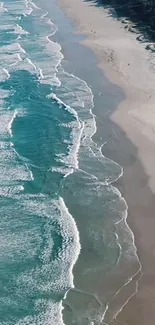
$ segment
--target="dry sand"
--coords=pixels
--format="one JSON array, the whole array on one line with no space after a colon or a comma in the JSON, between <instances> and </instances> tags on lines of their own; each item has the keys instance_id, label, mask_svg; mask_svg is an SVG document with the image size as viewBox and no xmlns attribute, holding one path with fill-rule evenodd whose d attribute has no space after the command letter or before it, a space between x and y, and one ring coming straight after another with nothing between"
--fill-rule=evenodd
<instances>
[{"instance_id":1,"label":"dry sand","mask_svg":"<svg viewBox=\"0 0 155 325\"><path fill-rule=\"evenodd\" d=\"M81 0L58 0L59 5L64 8L66 13L77 27L77 31L87 36L83 43L90 48L96 53L100 67L103 71L107 78L125 90L126 98L119 106L111 116L112 121L119 125L137 149L137 153L133 160L124 164L124 176L117 184L123 193L128 204L129 208L128 222L135 235L135 241L138 249L138 253L142 266L143 275L139 283L138 292L131 298L117 318L118 324L131 325L155 325L155 222L155 200L154 196L155 192L155 91L154 55L145 49L146 43L140 43L136 40L137 34L128 32L125 28L123 24L110 16L106 10L95 6L93 2L84 2ZM123 156L122 148L118 146L118 150L120 153L120 164Z\"/></svg>"}]
</instances>

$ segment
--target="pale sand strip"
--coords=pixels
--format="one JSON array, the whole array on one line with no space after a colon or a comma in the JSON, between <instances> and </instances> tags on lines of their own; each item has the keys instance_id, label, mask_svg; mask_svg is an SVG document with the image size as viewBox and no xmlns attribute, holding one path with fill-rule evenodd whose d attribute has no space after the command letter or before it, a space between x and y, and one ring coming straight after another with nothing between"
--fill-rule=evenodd
<instances>
[{"instance_id":1,"label":"pale sand strip","mask_svg":"<svg viewBox=\"0 0 155 325\"><path fill-rule=\"evenodd\" d=\"M93 2L83 2L80 0L58 0L59 4L64 8L66 12L79 29L76 30L88 36L82 43L94 50L99 60L99 65L109 80L118 85L125 91L126 96L126 100L122 102L114 113L112 114L111 119L120 126L127 136L137 148L138 157L134 157L135 163L124 166L124 176L122 181L120 181L125 197L129 206L129 214L128 221L135 235L138 252L142 265L144 274L139 284L138 294L135 295L126 306L118 317L119 324L134 325L155 325L155 219L154 215L155 207L154 199L155 187L155 75L153 72L153 57L149 52L145 50L145 44L139 44L136 39L136 35L128 32L121 23L109 16L107 11L102 8L95 7ZM141 165L139 164L140 159Z\"/></svg>"}]
</instances>

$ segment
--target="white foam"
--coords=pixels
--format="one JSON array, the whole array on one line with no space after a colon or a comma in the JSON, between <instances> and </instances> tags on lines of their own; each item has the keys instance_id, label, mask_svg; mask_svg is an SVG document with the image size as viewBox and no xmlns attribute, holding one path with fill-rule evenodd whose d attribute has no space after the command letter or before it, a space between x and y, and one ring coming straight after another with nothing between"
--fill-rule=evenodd
<instances>
[{"instance_id":1,"label":"white foam","mask_svg":"<svg viewBox=\"0 0 155 325\"><path fill-rule=\"evenodd\" d=\"M3 19L0 29L10 33L14 33L18 35L18 39L20 43L16 43L7 45L0 48L0 59L2 68L7 69L9 74L11 70L9 72L8 66L13 66L13 70L18 69L24 69L29 71L32 73L37 73L41 83L46 84L54 84L58 86L60 85L60 82L56 75L57 66L59 65L63 57L61 53L61 49L60 45L51 41L49 37L56 32L57 28L47 16L47 12L38 7L36 4L31 1L25 0L27 1L12 1L6 3L6 8L8 11L7 16ZM20 14L32 14L34 29L38 35L35 39L35 44L38 44L38 54L34 45L34 41L33 36L28 34L28 31L26 31L20 26L18 22L19 22ZM28 56L24 48L25 47L31 49ZM1 75L1 80L5 82L5 77L3 73L3 78ZM11 21L9 13L12 15L16 15L16 22L15 17L11 16ZM27 34L27 38L23 38L21 37ZM9 19L10 23L8 24ZM21 46L23 43L23 47Z\"/></svg>"},{"instance_id":2,"label":"white foam","mask_svg":"<svg viewBox=\"0 0 155 325\"><path fill-rule=\"evenodd\" d=\"M3 103L8 96L10 96L11 92L10 91L6 91L1 89L0 94L1 109L0 110L0 154L1 158L0 165L0 171L1 169L0 177L1 191L1 195L7 195L7 190L8 186L11 188L8 193L12 194L13 196L13 193L17 192L17 188L13 189L16 185L14 184L15 182L32 180L33 176L26 163L22 164L20 162L20 158L17 154L13 147L12 143L7 141L12 137L12 124L17 114L17 109L13 112L8 109L3 108ZM3 191L2 185L5 187L7 183L7 187L4 188L4 194ZM24 185L20 185L20 191ZM7 142L4 141L6 138ZM19 186L18 189L19 191Z\"/></svg>"},{"instance_id":3,"label":"white foam","mask_svg":"<svg viewBox=\"0 0 155 325\"><path fill-rule=\"evenodd\" d=\"M62 302L56 302L52 301L48 302L43 299L36 302L36 309L39 310L43 309L47 311L40 313L39 314L38 316L29 316L24 318L16 323L15 325L43 325L41 324L48 325L64 325L64 323L62 317L62 312L63 308L62 306Z\"/></svg>"},{"instance_id":4,"label":"white foam","mask_svg":"<svg viewBox=\"0 0 155 325\"><path fill-rule=\"evenodd\" d=\"M0 13L7 12L7 10L4 6L4 2L0 2Z\"/></svg>"},{"instance_id":5,"label":"white foam","mask_svg":"<svg viewBox=\"0 0 155 325\"><path fill-rule=\"evenodd\" d=\"M48 15L48 11L45 11L41 17L41 19L43 19Z\"/></svg>"},{"instance_id":6,"label":"white foam","mask_svg":"<svg viewBox=\"0 0 155 325\"><path fill-rule=\"evenodd\" d=\"M0 49L0 54L6 53L6 54L21 53L26 53L24 49L22 48L20 44L16 42L17 43L8 44L10 45L1 46Z\"/></svg>"},{"instance_id":7,"label":"white foam","mask_svg":"<svg viewBox=\"0 0 155 325\"><path fill-rule=\"evenodd\" d=\"M99 149L96 145L92 140L92 137L96 131L96 126L95 117L92 112L93 102L93 96L91 91L89 87L85 84L78 77L77 79L80 84L76 88L72 83L74 77L76 81L76 77L72 75L72 80L66 83L66 90L75 89L74 93L74 97L81 98L84 103L83 107L79 107L74 104L74 108L77 112L78 118L84 122L82 145L85 147L84 152L87 152L89 148L95 163L98 162L103 164L103 170L106 163L113 168L116 167L116 177L113 173L112 177L107 175L107 187L111 183L120 178L123 173L123 168L116 163L111 160L104 157L101 150L101 146ZM121 193L114 186L109 188L114 192L117 197L125 203L125 211L122 215L122 218L115 224L117 225L116 232L118 229L118 224L123 223L124 225L125 233L128 234L126 240L129 245L126 251L130 260L135 259L140 266L134 241L133 234L128 226L126 222L127 214L127 206L125 200L121 197ZM119 237L117 231L115 234L116 238L116 242L120 250L120 254L123 255L122 250L121 241ZM102 179L99 172L91 169L90 169L93 175L97 176L98 180ZM107 306L102 319L103 320L108 309L108 306ZM64 107L66 105L59 100L59 104L63 104ZM57 99L54 95L50 96L51 97ZM70 98L70 107L72 107L71 100ZM68 75L68 79L71 79L69 73ZM98 170L102 170L99 166ZM62 81L61 74L60 81ZM62 84L64 84L64 78ZM138 273L140 269L139 267ZM119 257L118 262L119 264Z\"/></svg>"},{"instance_id":8,"label":"white foam","mask_svg":"<svg viewBox=\"0 0 155 325\"><path fill-rule=\"evenodd\" d=\"M6 99L10 94L11 93L10 90L0 89L0 99Z\"/></svg>"},{"instance_id":9,"label":"white foam","mask_svg":"<svg viewBox=\"0 0 155 325\"><path fill-rule=\"evenodd\" d=\"M41 53L41 60L39 60L39 54L38 56L39 64L38 64L40 69L42 70L43 79L40 79L40 82L44 84L49 84L53 85L60 86L60 82L57 76L56 75L57 71L57 67L58 67L60 63L63 58L63 56L61 52L61 46L58 44L51 41L49 41L49 36L47 36L46 39L39 39L39 40L43 46L43 50ZM33 61L34 63L34 58Z\"/></svg>"},{"instance_id":10,"label":"white foam","mask_svg":"<svg viewBox=\"0 0 155 325\"><path fill-rule=\"evenodd\" d=\"M60 155L58 156L58 160L69 165L74 168L79 168L78 154L80 147L80 141L87 151L90 146L98 152L100 151L92 140L92 137L96 131L96 126L95 117L92 112L93 102L93 95L91 90L86 83L79 78L76 77L72 74L67 73L61 68L59 67L58 76L61 82L60 94L59 97L52 93L48 95L48 98L51 98L55 100L62 106L70 112L76 118L76 122L72 122L70 126L68 124L67 126L72 128L72 144L69 149L69 153L67 157ZM62 99L66 91L69 96L65 96L65 103ZM61 88L63 91L61 96ZM70 105L66 104L69 102Z\"/></svg>"},{"instance_id":11,"label":"white foam","mask_svg":"<svg viewBox=\"0 0 155 325\"><path fill-rule=\"evenodd\" d=\"M27 62L33 67L36 72L37 68L33 62L28 58L26 58Z\"/></svg>"},{"instance_id":12,"label":"white foam","mask_svg":"<svg viewBox=\"0 0 155 325\"><path fill-rule=\"evenodd\" d=\"M52 292L56 295L65 295L69 288L73 287L73 276L72 271L78 257L80 250L79 235L76 223L68 211L62 198L57 200L53 200L47 195L40 194L30 195L22 193L16 193L13 198L17 198L21 214L23 213L29 216L29 218L36 216L44 221L44 237L39 239L40 248L40 252L39 256L40 262L34 269L23 270L18 276L16 280L16 291L20 297L22 294L23 286L24 284L24 292L29 295L32 291L40 293L40 298L34 301L35 305L36 315L23 318L18 321L17 324L33 324L40 325L44 324L51 325L59 324L59 325L63 324L62 313L62 301L55 303L51 298L51 302L43 297L52 293ZM8 249L9 253L12 253L12 246L17 253L21 244L26 247L27 254L34 254L34 250L31 249L31 237L27 235L31 232L26 233L22 231L21 235L16 235L11 237L11 250L7 242L7 245L3 244L3 249L6 256L6 246ZM57 235L61 237L61 246L57 253L57 258L52 258L54 240L53 235L53 230L57 232ZM33 230L31 235L34 238Z\"/></svg>"},{"instance_id":13,"label":"white foam","mask_svg":"<svg viewBox=\"0 0 155 325\"><path fill-rule=\"evenodd\" d=\"M8 80L10 77L10 75L7 69L3 68L2 70L3 70L7 77Z\"/></svg>"},{"instance_id":14,"label":"white foam","mask_svg":"<svg viewBox=\"0 0 155 325\"><path fill-rule=\"evenodd\" d=\"M38 53L33 47L34 39L17 24L13 29L14 32L20 35L21 45L22 43L22 35L26 33L28 37L23 42L23 48L25 44L32 45L30 53L25 51L20 45L11 45L0 48L1 69L5 76L2 80L9 77L9 72L15 69L25 69L33 73L39 73L41 83L61 86L61 80L65 81L67 88L71 90L74 89L74 93L68 105L67 97L63 101L63 95L59 97L59 91L55 94L48 95L55 100L75 117L76 120L68 125L72 130L72 143L67 157L59 156L59 160L70 166L72 172L75 168L79 168L78 155L81 140L84 152L90 151L91 156L104 164L106 160L110 165L110 160L103 157L101 150L91 139L96 130L95 116L92 112L93 102L93 95L90 89L86 83L73 75L67 74L62 71L60 81L57 73L62 59L61 48L58 44L51 41L49 36L53 35L54 25L47 17L47 13L43 13L41 17L43 26L45 22L53 28L50 34L46 32L46 26L41 36L36 37L35 42L38 42ZM77 260L80 249L78 230L72 217L69 213L62 198L56 201L50 200L46 197L36 196L36 201L31 201L31 197L25 198L24 204L27 210L33 214L40 213L40 217L49 219L54 218L59 222L61 234L63 238L63 250L59 252L59 259L50 265L50 272L58 267L62 271L60 277L51 283L43 283L40 287L43 292L49 291L54 288L61 291L62 286L73 287L73 276L72 272L73 266ZM17 195L19 199L18 193L19 187L11 187L12 182L29 180L33 180L33 176L27 165L20 166L16 159L15 150L8 153L3 142L3 137L7 130L12 137L11 125L17 113L10 113L5 114L2 110L0 127L1 147L2 151L1 156L2 159L1 164L0 185L8 183L8 187L4 186L2 195ZM62 317L62 308L61 303L54 306L54 311L51 304L47 310L47 312L36 317L28 317L18 322L18 325L29 324L34 324L38 325L47 324L63 324ZM37 10L41 11L35 4L30 1L22 2L23 1L7 3L7 9L12 13L18 15L25 14L31 14ZM41 271L41 275L47 272L47 265L50 259L49 257L52 249L52 240L49 233L48 243L42 254L42 259L44 266ZM100 174L94 168L92 172L100 178ZM65 165L62 171L68 175L68 170ZM66 261L69 265L69 273L66 273ZM116 164L120 168L121 172L117 174L118 179L123 171L120 166ZM107 184L115 180L113 176L112 180L107 178ZM120 198L120 193L114 188L115 193ZM116 232L116 240L119 246L119 239ZM33 283L33 275L28 275L29 279L31 278ZM36 19L36 24L40 24L39 19ZM0 196L1 194L2 185L0 188ZM8 71L8 65L11 67ZM114 167L115 163L111 161ZM11 164L15 165L12 168ZM21 195L22 199L25 197Z\"/></svg>"},{"instance_id":15,"label":"white foam","mask_svg":"<svg viewBox=\"0 0 155 325\"><path fill-rule=\"evenodd\" d=\"M13 113L11 120L9 122L7 127L10 135L12 138L12 124L17 115L17 111L16 109Z\"/></svg>"},{"instance_id":16,"label":"white foam","mask_svg":"<svg viewBox=\"0 0 155 325\"><path fill-rule=\"evenodd\" d=\"M31 2L27 1L9 1L11 2L6 2L5 5L6 10L13 15L25 15L23 16L29 15L31 14L33 9L32 8L30 5Z\"/></svg>"},{"instance_id":17,"label":"white foam","mask_svg":"<svg viewBox=\"0 0 155 325\"><path fill-rule=\"evenodd\" d=\"M68 238L73 237L74 247L75 248L70 250L72 251L70 253L68 249L67 255L65 251L63 252L64 256L64 262L67 256L69 261L71 261L70 270L70 276L72 279L72 286L74 286L73 283L73 275L72 273L73 267L77 260L81 249L80 242L79 233L77 228L76 223L74 219L69 212L67 208L63 199L63 198L60 197L58 202L57 200L57 208L59 207L61 215L61 230L65 238L66 235L68 237L66 238L68 241Z\"/></svg>"},{"instance_id":18,"label":"white foam","mask_svg":"<svg viewBox=\"0 0 155 325\"><path fill-rule=\"evenodd\" d=\"M9 96L10 96L11 92L11 91L6 90L2 89L0 89L0 103L1 107L0 111L2 112L2 108L6 98ZM6 77L6 74L5 75ZM5 79L6 81L6 78Z\"/></svg>"},{"instance_id":19,"label":"white foam","mask_svg":"<svg viewBox=\"0 0 155 325\"><path fill-rule=\"evenodd\" d=\"M10 142L0 141L0 149L4 149L9 148L13 145L10 144Z\"/></svg>"},{"instance_id":20,"label":"white foam","mask_svg":"<svg viewBox=\"0 0 155 325\"><path fill-rule=\"evenodd\" d=\"M14 31L14 25L12 24L4 24L6 25L1 24L0 26L0 30L4 31L8 31L8 29L10 33L11 31L11 34L13 29Z\"/></svg>"},{"instance_id":21,"label":"white foam","mask_svg":"<svg viewBox=\"0 0 155 325\"><path fill-rule=\"evenodd\" d=\"M44 79L44 78L43 74L42 69L39 68L38 71L39 69L39 79Z\"/></svg>"},{"instance_id":22,"label":"white foam","mask_svg":"<svg viewBox=\"0 0 155 325\"><path fill-rule=\"evenodd\" d=\"M10 72L13 71L22 70L26 70L33 74L37 73L36 72L36 67L30 59L26 58L22 59L20 55L18 54L17 53L18 60L12 64L10 66Z\"/></svg>"},{"instance_id":23,"label":"white foam","mask_svg":"<svg viewBox=\"0 0 155 325\"><path fill-rule=\"evenodd\" d=\"M22 53L26 54L26 52L21 46L18 42L17 45L18 49L19 48L20 53Z\"/></svg>"},{"instance_id":24,"label":"white foam","mask_svg":"<svg viewBox=\"0 0 155 325\"><path fill-rule=\"evenodd\" d=\"M12 119L12 113L11 111L7 111L4 110L0 111L0 138L2 139L3 137L8 135L8 126L10 122Z\"/></svg>"},{"instance_id":25,"label":"white foam","mask_svg":"<svg viewBox=\"0 0 155 325\"><path fill-rule=\"evenodd\" d=\"M19 24L16 24L14 27L14 33L22 35L28 35L29 33L22 28Z\"/></svg>"},{"instance_id":26,"label":"white foam","mask_svg":"<svg viewBox=\"0 0 155 325\"><path fill-rule=\"evenodd\" d=\"M10 71L14 69L12 67L17 65L18 63L22 61L21 55L18 53L14 54L13 56L13 53L10 57L10 61L8 63L10 67Z\"/></svg>"},{"instance_id":27,"label":"white foam","mask_svg":"<svg viewBox=\"0 0 155 325\"><path fill-rule=\"evenodd\" d=\"M74 114L74 116L78 121L78 116L77 112L68 105L63 102L56 94L52 93L51 92L48 96L47 94L47 98L51 98L55 100L58 104L64 107L64 109L71 113L73 116Z\"/></svg>"},{"instance_id":28,"label":"white foam","mask_svg":"<svg viewBox=\"0 0 155 325\"><path fill-rule=\"evenodd\" d=\"M4 70L2 69L6 69L9 71L7 72L11 72L9 70L9 66L11 66L18 63L21 59L21 58L19 53L9 54L11 55L7 54L1 54L0 52L0 62L1 66L0 66L4 73Z\"/></svg>"},{"instance_id":29,"label":"white foam","mask_svg":"<svg viewBox=\"0 0 155 325\"><path fill-rule=\"evenodd\" d=\"M39 36L41 32L42 37L43 36L47 36L50 32L50 35L54 35L58 28L57 27L47 16L48 16L48 12L38 7L32 2L31 3L33 7L33 11L32 15L34 22L36 31L39 30Z\"/></svg>"},{"instance_id":30,"label":"white foam","mask_svg":"<svg viewBox=\"0 0 155 325\"><path fill-rule=\"evenodd\" d=\"M19 24L4 24L6 25L1 24L0 29L0 30L5 31L9 31L9 33L14 34L25 35L30 34L22 28Z\"/></svg>"},{"instance_id":31,"label":"white foam","mask_svg":"<svg viewBox=\"0 0 155 325\"><path fill-rule=\"evenodd\" d=\"M42 11L42 9L36 5L33 1L29 1L29 3L30 3L33 8L34 6L34 8Z\"/></svg>"},{"instance_id":32,"label":"white foam","mask_svg":"<svg viewBox=\"0 0 155 325\"><path fill-rule=\"evenodd\" d=\"M53 172L59 172L57 173L62 174L66 177L72 173L74 172L74 167L72 170L70 166L66 167L52 167L49 169Z\"/></svg>"},{"instance_id":33,"label":"white foam","mask_svg":"<svg viewBox=\"0 0 155 325\"><path fill-rule=\"evenodd\" d=\"M67 91L70 90L70 99L69 99L71 107L73 102L74 109L77 113L79 119L84 122L84 127L82 137L82 144L86 146L91 145L92 143L92 137L96 132L96 125L95 116L92 112L93 105L93 94L90 88L87 84L86 82L75 76L66 72L61 68L60 70L59 68L58 75L61 82L62 80L62 85L65 85ZM71 89L72 91L74 93L71 93ZM68 100L68 98L65 99Z\"/></svg>"},{"instance_id":34,"label":"white foam","mask_svg":"<svg viewBox=\"0 0 155 325\"><path fill-rule=\"evenodd\" d=\"M15 43L4 46L1 46L0 49L0 68L1 70L0 81L3 82L9 78L10 78L10 73L12 69L12 66L16 65L26 57L26 53L19 43Z\"/></svg>"},{"instance_id":35,"label":"white foam","mask_svg":"<svg viewBox=\"0 0 155 325\"><path fill-rule=\"evenodd\" d=\"M56 267L60 267L62 271L60 277L54 278L54 282L47 283L47 291L51 286L52 290L54 287L57 291L59 287L74 287L73 280L73 275L72 273L73 267L77 260L78 256L80 252L80 246L79 233L75 221L69 212L66 206L64 201L61 197L57 200L52 200L47 196L42 196L44 197L38 196L35 200L35 197L32 201L29 195L29 199L24 201L22 198L22 204L24 208L28 213L34 215L37 211L37 215L50 220L53 220L59 225L60 233L62 237L62 249L58 253L58 258L50 263L51 245L48 252L46 245L46 254L42 253L44 264L45 262L45 268L49 263L49 269ZM51 232L49 232L49 237L47 242L51 243L50 242ZM66 263L67 265L67 270L69 266L69 272L66 273ZM46 289L45 284L43 284L44 290Z\"/></svg>"},{"instance_id":36,"label":"white foam","mask_svg":"<svg viewBox=\"0 0 155 325\"><path fill-rule=\"evenodd\" d=\"M6 146L6 142L5 141L5 145L4 147L4 143L3 141L3 145L0 149L1 163L1 164L8 165L10 165L12 160L13 163L16 163L16 159L17 157L12 147L10 146Z\"/></svg>"},{"instance_id":37,"label":"white foam","mask_svg":"<svg viewBox=\"0 0 155 325\"><path fill-rule=\"evenodd\" d=\"M32 171L30 170L29 169L29 168L27 164L27 169L28 169L30 174L30 178L32 182L34 179L34 177Z\"/></svg>"},{"instance_id":38,"label":"white foam","mask_svg":"<svg viewBox=\"0 0 155 325\"><path fill-rule=\"evenodd\" d=\"M22 185L13 185L11 186L0 186L0 197L13 197L11 196L16 195L24 190L24 186Z\"/></svg>"},{"instance_id":39,"label":"white foam","mask_svg":"<svg viewBox=\"0 0 155 325\"><path fill-rule=\"evenodd\" d=\"M0 184L3 185L10 184L15 181L29 181L31 180L31 176L29 172L25 166L21 166L18 164L15 165L17 166L2 166L1 162L0 164L1 171L0 178Z\"/></svg>"},{"instance_id":40,"label":"white foam","mask_svg":"<svg viewBox=\"0 0 155 325\"><path fill-rule=\"evenodd\" d=\"M59 98L53 92L46 97L54 99L59 105L63 106L65 110L66 110L69 112L75 117L76 121L73 121L71 122L66 126L71 128L71 142L69 147L69 151L67 156L59 155L60 156L57 155L59 161L60 161L71 167L70 173L71 172L72 174L74 167L75 169L79 168L78 153L80 147L80 143L82 135L84 128L84 122L80 121L79 119L76 111L68 105L67 105ZM67 175L69 173L68 171Z\"/></svg>"},{"instance_id":41,"label":"white foam","mask_svg":"<svg viewBox=\"0 0 155 325\"><path fill-rule=\"evenodd\" d=\"M0 82L4 82L5 80L9 79L10 75L7 69L3 68L4 69L0 69Z\"/></svg>"},{"instance_id":42,"label":"white foam","mask_svg":"<svg viewBox=\"0 0 155 325\"><path fill-rule=\"evenodd\" d=\"M92 155L96 160L103 161L103 166L105 163L105 161L108 161L108 164L112 164L113 168L115 164L115 166L121 171L116 173L117 175L116 177L112 177L112 180L108 179L107 185L121 177L123 173L123 168L116 163L104 157L101 151L102 147L99 148L93 143L92 138L93 135L96 131L96 126L95 117L92 112L91 110L92 108L90 98L88 95L88 101L86 97L86 104L85 101L85 95L84 97L84 106L83 111L79 106L79 109L77 108L78 115L85 123L83 134L82 143L86 148L84 149L87 151L89 146L90 147ZM138 259L137 252L134 241L134 236L126 222L127 214L127 206L125 200L121 197L121 193L114 187L110 187L110 188L124 203L126 208L125 209L125 213L122 213L122 217L116 224L117 226L115 235L116 237L116 242L120 250L120 254L124 255L123 254L122 249L122 243L120 239L123 236L118 236L118 224L123 223L124 225L124 230L127 235L125 238L128 245L128 250L126 250L127 257L131 260L135 259L139 265L138 273L141 267L141 266ZM82 95L81 88L80 86L80 91L74 93L79 97L81 92L81 96L83 99ZM100 181L100 175L95 173L94 174L95 170L90 169L93 174L99 176L97 177ZM102 319L103 320L108 309L108 304L107 306ZM67 84L67 88L71 88L71 84ZM127 285L131 279L126 283L123 285ZM120 290L116 293L117 295L121 289L122 291L121 287ZM116 313L116 317L117 315L120 311ZM133 294L135 294L137 287L135 291ZM89 91L88 89L88 93L90 93ZM92 99L93 101L93 97L92 95ZM119 264L119 260L118 258L118 262ZM62 80L61 77L60 80ZM114 271L115 273L115 268Z\"/></svg>"},{"instance_id":43,"label":"white foam","mask_svg":"<svg viewBox=\"0 0 155 325\"><path fill-rule=\"evenodd\" d=\"M20 39L18 38L23 47L28 54L28 58L36 67L36 69L39 73L39 78L41 83L45 84L49 84L53 85L60 86L60 81L56 75L58 66L63 58L61 51L61 46L50 39L51 36L56 32L57 28L50 19L45 16L48 14L43 11L32 3L31 4L33 7L33 12L32 17L33 21L34 31L37 35L34 41L34 35L27 35L27 38L22 39L22 35L19 35ZM35 41L35 47L33 46Z\"/></svg>"}]
</instances>

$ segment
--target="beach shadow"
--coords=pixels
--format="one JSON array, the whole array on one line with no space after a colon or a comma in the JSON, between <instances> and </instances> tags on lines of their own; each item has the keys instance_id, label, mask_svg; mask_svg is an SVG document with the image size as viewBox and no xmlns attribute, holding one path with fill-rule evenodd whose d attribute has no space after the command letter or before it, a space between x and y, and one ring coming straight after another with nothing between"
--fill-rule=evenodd
<instances>
[{"instance_id":1,"label":"beach shadow","mask_svg":"<svg viewBox=\"0 0 155 325\"><path fill-rule=\"evenodd\" d=\"M134 0L127 1L123 0L83 0L86 2L90 2L92 6L102 7L106 9L107 9L107 14L112 17L116 19L120 20L124 23L128 24L128 19L130 22L131 27L130 25L131 32L134 32L134 28L136 28L137 32L139 32L146 35L144 36L150 41L155 41L155 3L153 2L147 2L145 3L141 0L135 2Z\"/></svg>"}]
</instances>

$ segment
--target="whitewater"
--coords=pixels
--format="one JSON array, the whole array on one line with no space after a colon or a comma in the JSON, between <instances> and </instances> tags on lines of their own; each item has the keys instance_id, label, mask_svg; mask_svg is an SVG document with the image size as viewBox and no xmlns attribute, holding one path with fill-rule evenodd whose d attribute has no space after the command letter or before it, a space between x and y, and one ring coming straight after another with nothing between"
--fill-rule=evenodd
<instances>
[{"instance_id":1,"label":"whitewater","mask_svg":"<svg viewBox=\"0 0 155 325\"><path fill-rule=\"evenodd\" d=\"M111 215L111 221L107 220L108 227L103 232L107 239L106 246L110 239L112 251L115 255L113 261L107 260L103 269L111 268L110 277L121 270L121 261L125 259L132 259L137 263L134 273L127 274L121 288L104 294L104 303L98 298L100 305L92 316L92 311L85 310L80 319L81 324L97 324L103 320L109 304L122 288L128 284L140 270L141 266L138 259L133 235L126 222L127 212L127 205L120 192L111 184L123 174L123 168L113 161L103 156L101 147L92 140L96 130L96 123L93 111L94 103L92 91L86 82L63 68L63 62L64 58L60 44L53 40L59 27L50 19L47 11L31 1L5 1L0 6L0 105L1 116L0 121L0 148L1 152L0 173L0 194L1 228L0 233L1 241L1 248L0 259L2 267L0 276L2 280L0 299L0 325L29 325L64 324L63 311L67 294L71 289L77 291L82 289L75 286L73 274L73 269L83 248L83 241L81 231L81 222L75 219L66 202L71 200L73 204L79 202L79 212L83 209L92 210L94 219L94 208L97 203L110 207ZM90 234L95 242L99 243L102 236L91 226L95 223L90 219ZM79 325L79 317L75 313L75 321ZM89 291L83 290L84 294L89 295ZM137 290L135 285L132 295ZM84 266L84 274L88 271ZM101 252L100 260L103 264ZM102 252L102 247L97 248Z\"/></svg>"}]
</instances>

